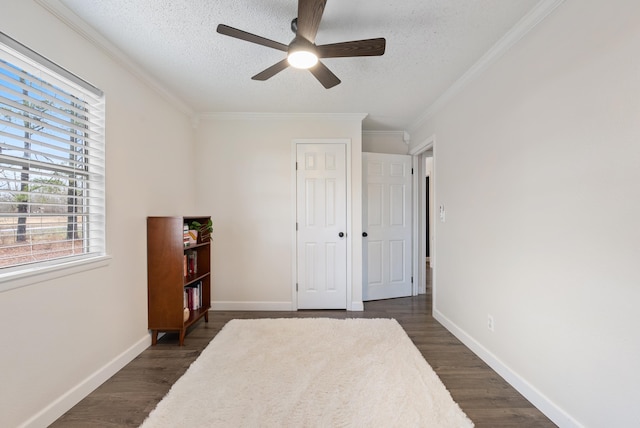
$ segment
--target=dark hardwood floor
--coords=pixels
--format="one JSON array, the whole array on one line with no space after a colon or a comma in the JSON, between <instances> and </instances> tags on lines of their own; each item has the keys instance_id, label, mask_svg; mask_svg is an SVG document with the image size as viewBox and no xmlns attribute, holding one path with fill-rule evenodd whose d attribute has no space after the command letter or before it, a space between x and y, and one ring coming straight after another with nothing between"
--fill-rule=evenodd
<instances>
[{"instance_id":1,"label":"dark hardwood floor","mask_svg":"<svg viewBox=\"0 0 640 428\"><path fill-rule=\"evenodd\" d=\"M185 340L185 346L178 346L178 334L167 334L159 340L157 345L146 350L125 367L51 425L56 428L79 427L138 427L146 417L222 327L230 320L236 318L284 318L299 317L366 318L395 318L400 323L450 392L454 399L477 427L555 427L555 425L435 320L431 317L431 286L427 284L428 295L371 302L365 303L365 312L325 311L272 312L210 312L209 323L201 321L190 330Z\"/></svg>"}]
</instances>

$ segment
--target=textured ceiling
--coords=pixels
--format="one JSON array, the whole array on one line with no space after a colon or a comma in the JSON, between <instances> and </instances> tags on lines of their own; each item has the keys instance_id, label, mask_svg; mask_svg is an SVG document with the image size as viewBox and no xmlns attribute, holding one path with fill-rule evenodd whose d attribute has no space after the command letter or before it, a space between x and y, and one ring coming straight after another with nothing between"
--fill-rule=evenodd
<instances>
[{"instance_id":1,"label":"textured ceiling","mask_svg":"<svg viewBox=\"0 0 640 428\"><path fill-rule=\"evenodd\" d=\"M42 0L56 10L69 9L195 113L227 112L338 113L368 113L363 126L367 130L405 130L510 29L537 4L539 0L328 0L316 40L320 44L379 37L387 38L385 56L328 59L322 60L343 82L330 90L323 88L308 71L289 68L264 82L250 80L252 76L284 58L283 52L221 35L214 30L221 23L287 44L294 38L289 25L297 13L297 0Z\"/></svg>"}]
</instances>

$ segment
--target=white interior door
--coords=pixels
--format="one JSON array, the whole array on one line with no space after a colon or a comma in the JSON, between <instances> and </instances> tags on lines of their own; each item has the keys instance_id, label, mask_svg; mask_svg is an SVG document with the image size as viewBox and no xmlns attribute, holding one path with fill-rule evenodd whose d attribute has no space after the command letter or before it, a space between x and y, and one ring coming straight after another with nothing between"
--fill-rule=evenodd
<instances>
[{"instance_id":1,"label":"white interior door","mask_svg":"<svg viewBox=\"0 0 640 428\"><path fill-rule=\"evenodd\" d=\"M411 157L407 155L396 155L372 153L363 153L363 230L367 236L363 238L363 284L363 301L411 296L413 292L412 287L412 258Z\"/></svg>"},{"instance_id":2,"label":"white interior door","mask_svg":"<svg viewBox=\"0 0 640 428\"><path fill-rule=\"evenodd\" d=\"M347 215L346 196L346 145L337 143L319 144L299 143L296 150L297 168L296 178L297 258L297 304L299 309L347 309L347 249L346 226Z\"/></svg>"}]
</instances>

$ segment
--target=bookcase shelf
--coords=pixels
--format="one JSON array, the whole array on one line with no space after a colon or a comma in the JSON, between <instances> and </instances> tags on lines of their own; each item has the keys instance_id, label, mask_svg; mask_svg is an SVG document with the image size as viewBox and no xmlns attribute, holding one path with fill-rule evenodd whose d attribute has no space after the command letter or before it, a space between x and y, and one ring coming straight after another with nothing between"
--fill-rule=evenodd
<instances>
[{"instance_id":1,"label":"bookcase shelf","mask_svg":"<svg viewBox=\"0 0 640 428\"><path fill-rule=\"evenodd\" d=\"M184 346L184 339L188 328L202 318L208 323L211 295L211 274L210 269L211 243L207 241L185 246L183 236L183 225L196 221L205 224L210 217L201 216L197 217L147 217L147 257L148 291L148 327L152 334L152 345L157 344L158 332L179 332L179 344ZM186 268L190 254L193 258L193 266ZM189 306L189 316L185 320L185 309Z\"/></svg>"}]
</instances>

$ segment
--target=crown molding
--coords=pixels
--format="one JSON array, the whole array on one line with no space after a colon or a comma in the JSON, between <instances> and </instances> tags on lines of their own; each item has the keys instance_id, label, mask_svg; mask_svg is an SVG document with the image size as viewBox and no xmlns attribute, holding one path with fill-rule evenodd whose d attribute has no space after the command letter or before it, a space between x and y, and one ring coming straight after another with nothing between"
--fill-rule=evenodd
<instances>
[{"instance_id":1,"label":"crown molding","mask_svg":"<svg viewBox=\"0 0 640 428\"><path fill-rule=\"evenodd\" d=\"M376 136L374 135L385 136L399 136L404 137L405 131L399 130L363 130L363 134L365 135L369 135Z\"/></svg>"},{"instance_id":2,"label":"crown molding","mask_svg":"<svg viewBox=\"0 0 640 428\"><path fill-rule=\"evenodd\" d=\"M413 133L437 113L453 98L465 87L480 76L487 68L493 64L507 52L513 46L541 22L566 0L541 0L536 6L519 21L468 70L457 80L408 127L410 133Z\"/></svg>"},{"instance_id":3,"label":"crown molding","mask_svg":"<svg viewBox=\"0 0 640 428\"><path fill-rule=\"evenodd\" d=\"M33 0L39 5L74 31L99 49L119 65L139 79L159 94L186 115L192 116L196 113L186 103L177 96L169 91L148 73L145 71L113 44L95 30L58 0Z\"/></svg>"},{"instance_id":4,"label":"crown molding","mask_svg":"<svg viewBox=\"0 0 640 428\"><path fill-rule=\"evenodd\" d=\"M217 120L244 120L249 119L253 120L302 119L318 119L333 120L362 121L368 115L365 113L289 113L267 112L209 112L196 115L202 120L210 119Z\"/></svg>"}]
</instances>

